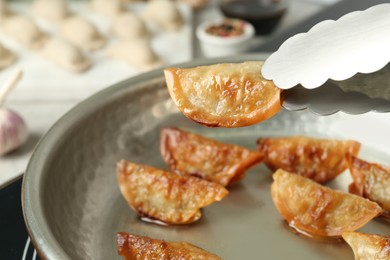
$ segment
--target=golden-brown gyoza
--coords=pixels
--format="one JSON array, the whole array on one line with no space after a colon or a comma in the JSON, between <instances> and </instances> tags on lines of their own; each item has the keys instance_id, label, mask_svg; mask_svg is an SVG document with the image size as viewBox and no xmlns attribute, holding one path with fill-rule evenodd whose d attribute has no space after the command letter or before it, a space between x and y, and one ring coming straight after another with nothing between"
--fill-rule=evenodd
<instances>
[{"instance_id":1,"label":"golden-brown gyoza","mask_svg":"<svg viewBox=\"0 0 390 260\"><path fill-rule=\"evenodd\" d=\"M385 217L390 217L390 168L388 168L379 164L371 163L368 162L351 155L347 155L347 159L350 171L353 179L353 183L349 187L350 192L355 194L369 199L379 204L383 208Z\"/></svg>"},{"instance_id":2,"label":"golden-brown gyoza","mask_svg":"<svg viewBox=\"0 0 390 260\"><path fill-rule=\"evenodd\" d=\"M291 227L303 234L314 237L340 237L343 231L353 231L363 226L383 211L378 204L358 196L330 189L301 176L280 169L273 174L274 181L271 187L272 198L276 207Z\"/></svg>"},{"instance_id":3,"label":"golden-brown gyoza","mask_svg":"<svg viewBox=\"0 0 390 260\"><path fill-rule=\"evenodd\" d=\"M159 220L168 224L184 224L193 222L197 220L201 217L201 213L200 209L216 201L219 201L228 194L228 191L220 184L189 176L182 176L141 164L136 164L123 160L117 164L117 175L120 191L132 209L142 216L154 220Z\"/></svg>"},{"instance_id":4,"label":"golden-brown gyoza","mask_svg":"<svg viewBox=\"0 0 390 260\"><path fill-rule=\"evenodd\" d=\"M166 242L162 240L154 239L144 236L139 236L123 232L118 232L116 238L116 244L118 255L123 256L127 260L147 259L172 260L221 260L221 258L189 243L185 242Z\"/></svg>"},{"instance_id":5,"label":"golden-brown gyoza","mask_svg":"<svg viewBox=\"0 0 390 260\"><path fill-rule=\"evenodd\" d=\"M334 178L348 168L347 163L345 158L346 154L358 155L360 147L360 143L352 140L340 141L342 140L321 139L299 136L291 136L293 137L269 138L261 138L257 140L259 150L264 156L263 162L273 171L281 169L309 178L319 183L324 183Z\"/></svg>"},{"instance_id":6,"label":"golden-brown gyoza","mask_svg":"<svg viewBox=\"0 0 390 260\"><path fill-rule=\"evenodd\" d=\"M160 135L160 148L161 154L165 162L170 166L171 170L182 175L190 175L203 178L209 181L213 181L225 186L235 182L243 178L246 170L255 164L261 162L262 156L259 152L250 150L240 146L220 142L198 135L181 130L177 128L162 128Z\"/></svg>"},{"instance_id":7,"label":"golden-brown gyoza","mask_svg":"<svg viewBox=\"0 0 390 260\"><path fill-rule=\"evenodd\" d=\"M168 68L164 70L165 78L169 92L173 100L181 112L189 118L201 124L212 127L238 127L252 125L267 119L276 114L281 109L280 98L280 94L281 90L275 86L273 82L265 79L261 74L261 69L263 62L253 62L215 64L191 68Z\"/></svg>"},{"instance_id":8,"label":"golden-brown gyoza","mask_svg":"<svg viewBox=\"0 0 390 260\"><path fill-rule=\"evenodd\" d=\"M390 236L385 236L369 234L362 233L356 232L343 232L342 236L345 241L350 245L354 253L356 260L390 260Z\"/></svg>"}]
</instances>

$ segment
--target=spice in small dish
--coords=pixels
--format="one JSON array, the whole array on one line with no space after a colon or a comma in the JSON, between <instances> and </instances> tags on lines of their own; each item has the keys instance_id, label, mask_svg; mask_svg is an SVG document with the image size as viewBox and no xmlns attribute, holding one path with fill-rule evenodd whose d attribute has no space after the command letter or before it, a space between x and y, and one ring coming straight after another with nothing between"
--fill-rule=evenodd
<instances>
[{"instance_id":1,"label":"spice in small dish","mask_svg":"<svg viewBox=\"0 0 390 260\"><path fill-rule=\"evenodd\" d=\"M218 18L214 20L204 22L197 27L196 35L200 43L200 48L204 56L209 57L227 56L245 52L251 47L250 40L254 37L255 31L254 27L249 23L243 20L237 19Z\"/></svg>"},{"instance_id":2,"label":"spice in small dish","mask_svg":"<svg viewBox=\"0 0 390 260\"><path fill-rule=\"evenodd\" d=\"M206 27L206 32L211 35L221 37L235 37L244 34L246 22L236 19L225 19L221 22L223 23L214 24L210 25L207 29Z\"/></svg>"}]
</instances>

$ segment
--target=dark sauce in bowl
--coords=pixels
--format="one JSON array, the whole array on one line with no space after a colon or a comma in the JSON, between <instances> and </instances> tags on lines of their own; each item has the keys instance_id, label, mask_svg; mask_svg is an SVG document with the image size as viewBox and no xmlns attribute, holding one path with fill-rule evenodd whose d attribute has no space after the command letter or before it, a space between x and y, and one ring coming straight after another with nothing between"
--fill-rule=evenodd
<instances>
[{"instance_id":1,"label":"dark sauce in bowl","mask_svg":"<svg viewBox=\"0 0 390 260\"><path fill-rule=\"evenodd\" d=\"M257 35L263 35L270 34L276 27L287 10L288 5L286 0L223 0L220 4L221 10L226 17L236 18L245 20L251 23L255 28Z\"/></svg>"}]
</instances>

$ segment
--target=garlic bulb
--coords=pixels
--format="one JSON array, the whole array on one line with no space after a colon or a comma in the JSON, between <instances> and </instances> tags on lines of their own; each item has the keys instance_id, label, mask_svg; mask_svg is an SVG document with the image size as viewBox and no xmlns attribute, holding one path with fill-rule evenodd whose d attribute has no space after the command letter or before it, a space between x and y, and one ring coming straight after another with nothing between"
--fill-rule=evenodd
<instances>
[{"instance_id":1,"label":"garlic bulb","mask_svg":"<svg viewBox=\"0 0 390 260\"><path fill-rule=\"evenodd\" d=\"M3 155L16 149L25 143L27 139L28 135L28 130L26 125L23 119L15 112L11 110L4 108L0 108L0 155Z\"/></svg>"}]
</instances>

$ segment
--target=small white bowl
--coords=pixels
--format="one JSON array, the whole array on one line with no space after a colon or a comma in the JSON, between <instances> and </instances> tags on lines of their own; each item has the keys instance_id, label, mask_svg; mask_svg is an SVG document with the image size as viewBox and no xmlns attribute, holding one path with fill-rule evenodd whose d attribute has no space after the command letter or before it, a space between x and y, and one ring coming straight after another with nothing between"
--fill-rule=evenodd
<instances>
[{"instance_id":1,"label":"small white bowl","mask_svg":"<svg viewBox=\"0 0 390 260\"><path fill-rule=\"evenodd\" d=\"M205 22L199 25L196 31L196 34L199 40L201 49L205 57L215 57L228 56L245 52L249 47L249 40L254 37L255 33L254 27L249 23L243 20L237 19L228 19L231 20L237 20L244 23L244 31L242 35L228 37L212 35L206 32L206 31L210 26L215 25L222 24L226 18L221 18L214 20Z\"/></svg>"}]
</instances>

